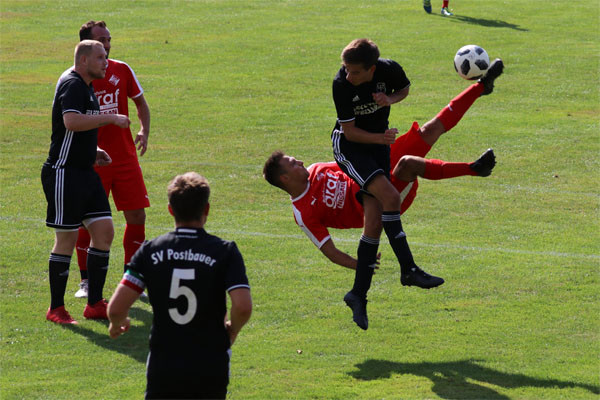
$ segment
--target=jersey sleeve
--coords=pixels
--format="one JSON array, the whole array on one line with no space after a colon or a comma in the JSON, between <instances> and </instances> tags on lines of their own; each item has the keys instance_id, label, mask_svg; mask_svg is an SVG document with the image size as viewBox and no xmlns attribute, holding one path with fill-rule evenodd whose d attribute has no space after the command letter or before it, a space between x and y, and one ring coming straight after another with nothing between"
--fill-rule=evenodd
<instances>
[{"instance_id":1,"label":"jersey sleeve","mask_svg":"<svg viewBox=\"0 0 600 400\"><path fill-rule=\"evenodd\" d=\"M139 293L143 292L146 286L145 279L143 272L144 259L145 249L145 243L136 252L127 265L127 269L120 283L134 290Z\"/></svg>"},{"instance_id":2,"label":"jersey sleeve","mask_svg":"<svg viewBox=\"0 0 600 400\"><path fill-rule=\"evenodd\" d=\"M241 254L235 242L229 242L228 247L228 255L229 255L225 272L225 287L227 292L240 288L250 288L247 276L246 275L245 265Z\"/></svg>"},{"instance_id":3,"label":"jersey sleeve","mask_svg":"<svg viewBox=\"0 0 600 400\"><path fill-rule=\"evenodd\" d=\"M391 87L393 91L396 91L404 89L410 86L410 82L405 73L403 69L396 61L390 60L390 68L391 66L390 75Z\"/></svg>"},{"instance_id":4,"label":"jersey sleeve","mask_svg":"<svg viewBox=\"0 0 600 400\"><path fill-rule=\"evenodd\" d=\"M70 112L75 112L81 114L86 114L86 107L88 103L87 97L90 93L81 83L76 80L72 79L65 82L60 90L59 97L63 115Z\"/></svg>"},{"instance_id":5,"label":"jersey sleeve","mask_svg":"<svg viewBox=\"0 0 600 400\"><path fill-rule=\"evenodd\" d=\"M302 230L316 246L320 249L331 237L327 228L315 218L311 215L303 215L301 211L294 206L293 208L295 221Z\"/></svg>"},{"instance_id":6,"label":"jersey sleeve","mask_svg":"<svg viewBox=\"0 0 600 400\"><path fill-rule=\"evenodd\" d=\"M353 110L351 94L345 89L340 81L336 79L333 83L332 90L333 94L333 98L336 109L337 115L338 120L340 123L349 122L355 119L354 108Z\"/></svg>"},{"instance_id":7,"label":"jersey sleeve","mask_svg":"<svg viewBox=\"0 0 600 400\"><path fill-rule=\"evenodd\" d=\"M144 92L132 68L124 62L124 66L123 70L127 77L127 96L133 99L141 96Z\"/></svg>"}]
</instances>

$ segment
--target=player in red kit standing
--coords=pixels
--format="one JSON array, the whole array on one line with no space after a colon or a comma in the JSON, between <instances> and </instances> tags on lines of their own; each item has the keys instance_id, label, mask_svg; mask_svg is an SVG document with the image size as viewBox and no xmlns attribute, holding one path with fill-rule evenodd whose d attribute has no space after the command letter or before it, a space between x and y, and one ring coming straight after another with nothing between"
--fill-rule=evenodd
<instances>
[{"instance_id":1,"label":"player in red kit standing","mask_svg":"<svg viewBox=\"0 0 600 400\"><path fill-rule=\"evenodd\" d=\"M147 149L150 126L150 112L141 86L133 70L124 62L108 59L108 66L105 77L91 82L99 102L101 114L119 114L128 115L128 98L131 98L136 105L140 128L134 140L130 129L113 126L106 126L99 129L98 136L98 145L109 154L113 161L109 167L96 167L107 195L111 193L117 210L123 212L126 222L126 226L123 240L124 254L124 266L128 263L135 252L145 240L145 210L150 204L136 152L136 145L142 157ZM104 21L90 21L82 25L79 34L81 40L97 40L103 44L108 58L111 47L111 36ZM76 247L81 276L80 288L75 297L87 297L87 273L86 260L90 239L89 233L81 227Z\"/></svg>"}]
</instances>

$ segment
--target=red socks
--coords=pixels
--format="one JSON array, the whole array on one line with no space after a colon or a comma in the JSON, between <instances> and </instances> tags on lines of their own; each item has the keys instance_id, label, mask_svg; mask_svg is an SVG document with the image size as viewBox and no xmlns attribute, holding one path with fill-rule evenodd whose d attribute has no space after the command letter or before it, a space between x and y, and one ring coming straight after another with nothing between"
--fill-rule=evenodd
<instances>
[{"instance_id":1,"label":"red socks","mask_svg":"<svg viewBox=\"0 0 600 400\"><path fill-rule=\"evenodd\" d=\"M78 238L76 244L76 251L79 269L81 275L81 279L87 279L87 250L90 244L91 239L88 231L84 228L80 227L78 231Z\"/></svg>"},{"instance_id":2,"label":"red socks","mask_svg":"<svg viewBox=\"0 0 600 400\"><path fill-rule=\"evenodd\" d=\"M476 83L471 85L451 101L445 108L440 111L436 117L442 122L446 131L451 130L460 120L466 112L480 95L482 94L484 88L482 83Z\"/></svg>"},{"instance_id":3,"label":"red socks","mask_svg":"<svg viewBox=\"0 0 600 400\"><path fill-rule=\"evenodd\" d=\"M470 168L470 163L458 163L446 162L436 159L425 159L425 169L424 178L432 180L438 180L451 178L468 175L475 176L478 174Z\"/></svg>"},{"instance_id":4,"label":"red socks","mask_svg":"<svg viewBox=\"0 0 600 400\"><path fill-rule=\"evenodd\" d=\"M441 7L446 8L447 8L449 3L449 0L443 0L443 6Z\"/></svg>"},{"instance_id":5,"label":"red socks","mask_svg":"<svg viewBox=\"0 0 600 400\"><path fill-rule=\"evenodd\" d=\"M126 224L124 236L123 240L124 252L125 250L124 264L129 263L133 255L143 243L145 239L145 225Z\"/></svg>"}]
</instances>

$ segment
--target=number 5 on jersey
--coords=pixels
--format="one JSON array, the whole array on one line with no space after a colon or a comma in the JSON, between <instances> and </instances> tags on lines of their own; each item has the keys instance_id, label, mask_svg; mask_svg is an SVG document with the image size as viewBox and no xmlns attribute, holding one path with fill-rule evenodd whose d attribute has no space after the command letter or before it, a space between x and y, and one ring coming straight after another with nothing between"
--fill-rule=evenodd
<instances>
[{"instance_id":1,"label":"number 5 on jersey","mask_svg":"<svg viewBox=\"0 0 600 400\"><path fill-rule=\"evenodd\" d=\"M180 284L182 280L195 280L195 269L173 269L173 272L169 296L171 299L176 299L181 296L185 296L188 304L187 310L184 314L180 314L177 308L171 308L168 310L170 316L175 323L182 325L189 323L195 315L197 308L197 300L193 291L189 287Z\"/></svg>"}]
</instances>

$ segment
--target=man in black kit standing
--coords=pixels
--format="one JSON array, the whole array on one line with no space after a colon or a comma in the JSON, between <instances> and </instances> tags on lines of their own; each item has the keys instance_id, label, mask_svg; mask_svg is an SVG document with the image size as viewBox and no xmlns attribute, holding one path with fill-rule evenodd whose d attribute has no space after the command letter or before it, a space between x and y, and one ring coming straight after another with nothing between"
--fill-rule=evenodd
<instances>
[{"instance_id":1,"label":"man in black kit standing","mask_svg":"<svg viewBox=\"0 0 600 400\"><path fill-rule=\"evenodd\" d=\"M112 161L107 153L97 147L97 131L100 126L112 124L125 128L130 124L129 117L119 114L99 114L99 105L91 85L92 80L104 78L107 65L106 54L102 43L86 39L75 46L74 69L59 81L53 102L51 143L48 157L42 168L41 179L48 205L47 209L46 226L55 229L55 242L49 258L49 275L51 303L46 315L47 320L61 324L77 324L64 307L64 297L69 271L69 266L77 238L79 226L84 225L90 233L92 240L87 259L89 271L89 298L83 314L87 319L106 319L106 302L103 298L102 293L108 268L109 252L114 233L110 207L99 177L93 168L93 164L106 165Z\"/></svg>"},{"instance_id":2,"label":"man in black kit standing","mask_svg":"<svg viewBox=\"0 0 600 400\"><path fill-rule=\"evenodd\" d=\"M391 105L400 102L408 95L410 83L401 66L393 60L381 59L378 47L369 39L355 39L346 46L341 54L342 65L333 82L333 97L337 113L337 120L331 136L335 160L341 169L360 185L365 218L365 229L359 243L354 286L343 299L353 312L353 320L359 327L366 330L368 326L366 307L366 298L376 264L380 233L384 230L401 267L401 281L402 285L429 288L441 285L445 280L426 273L415 264L400 220L401 196L390 181L390 145L394 143L398 129L389 127L388 119Z\"/></svg>"},{"instance_id":3,"label":"man in black kit standing","mask_svg":"<svg viewBox=\"0 0 600 400\"><path fill-rule=\"evenodd\" d=\"M251 316L252 302L244 262L235 242L223 240L204 231L209 209L209 185L205 178L193 171L173 178L168 187L169 211L174 216L176 230L145 242L134 255L122 280L111 299L108 307L109 333L113 339L130 329L128 310L146 288L154 314L150 340L150 352L147 365L147 380L146 399L167 398L225 398L228 384L231 347L240 331ZM225 292L229 294L231 306L228 320Z\"/></svg>"}]
</instances>

